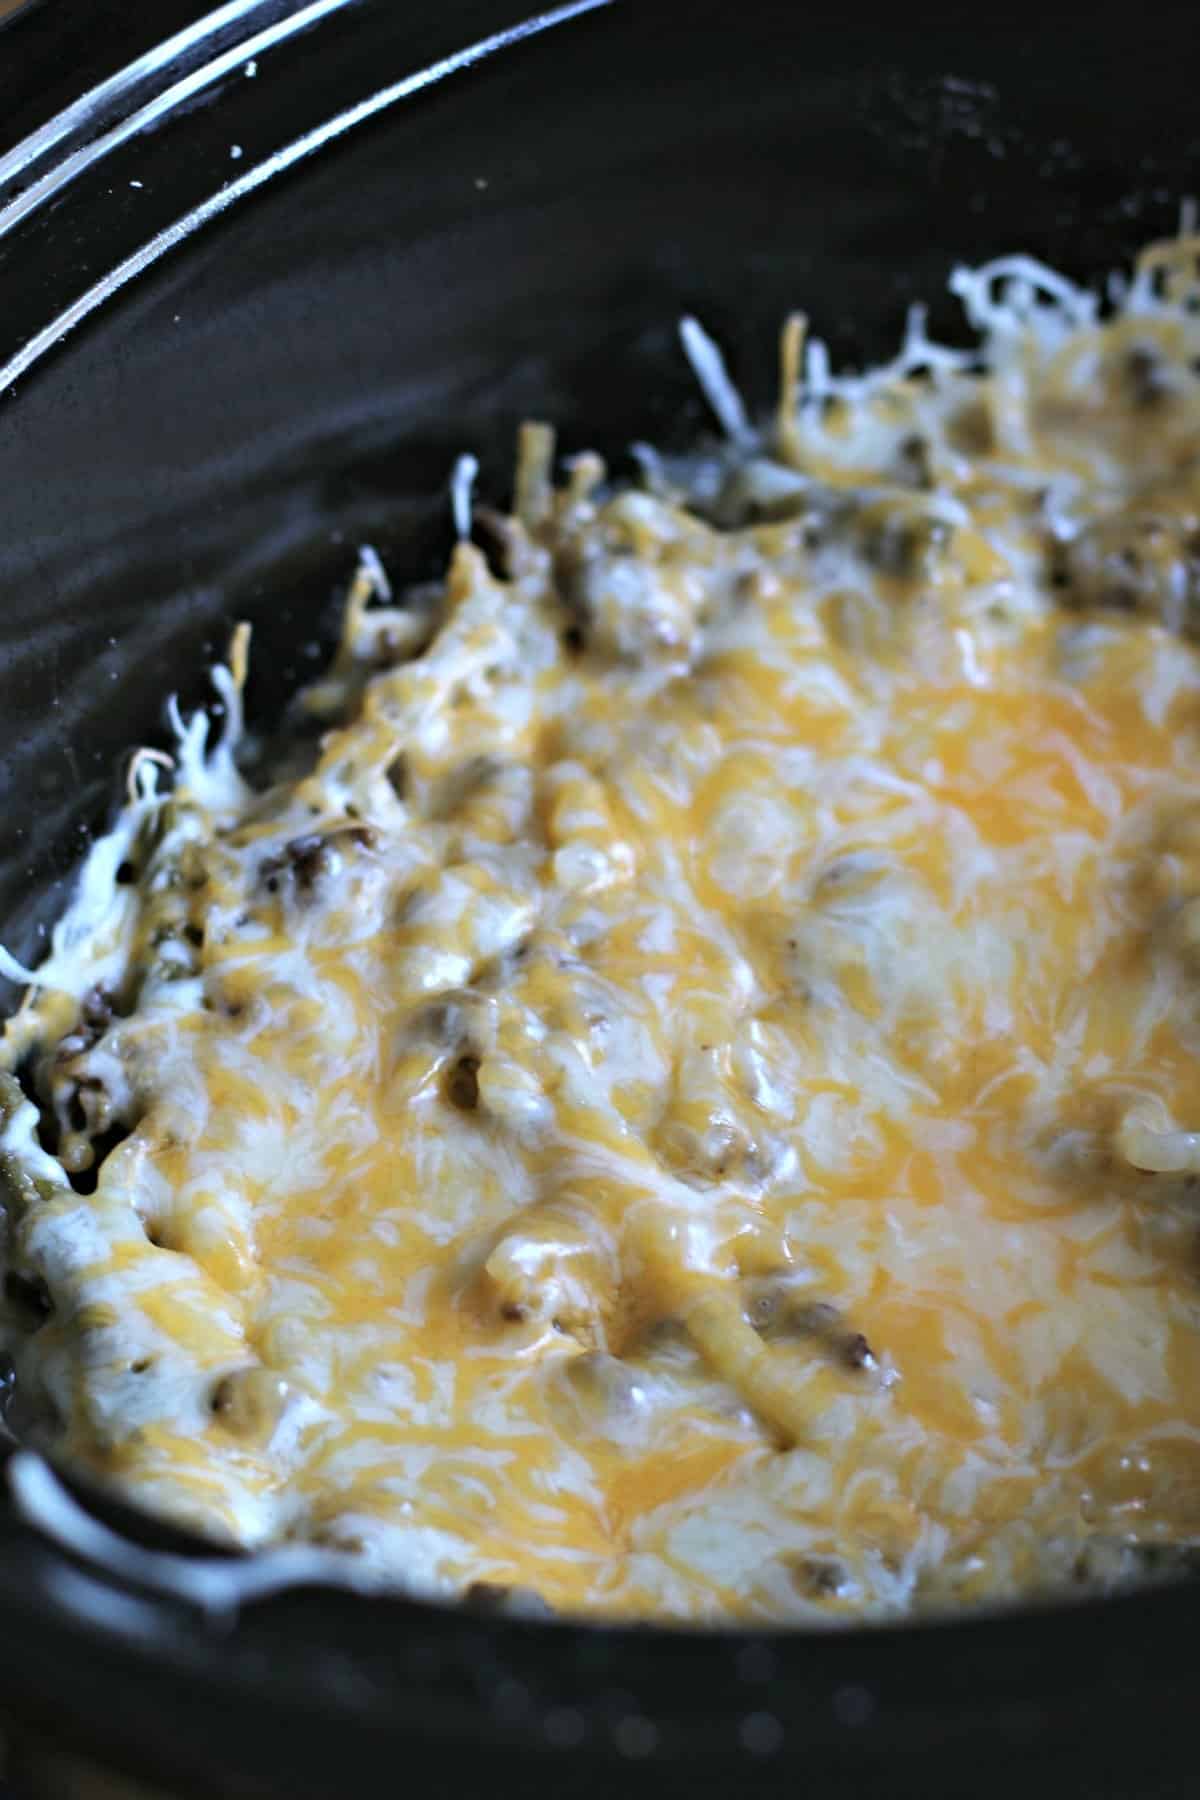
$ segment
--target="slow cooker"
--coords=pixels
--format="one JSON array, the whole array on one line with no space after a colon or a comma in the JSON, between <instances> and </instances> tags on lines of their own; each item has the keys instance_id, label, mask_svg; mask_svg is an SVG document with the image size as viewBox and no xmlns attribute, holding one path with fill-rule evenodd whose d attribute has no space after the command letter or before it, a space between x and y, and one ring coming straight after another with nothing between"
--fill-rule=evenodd
<instances>
[{"instance_id":1,"label":"slow cooker","mask_svg":"<svg viewBox=\"0 0 1200 1800\"><path fill-rule=\"evenodd\" d=\"M532 414L553 421L567 451L594 444L620 464L631 439L680 446L703 426L703 408L673 336L680 312L694 312L727 347L744 393L769 403L779 317L802 305L845 365L888 353L912 299L930 298L935 331L956 330L944 283L952 263L1018 248L1097 282L1149 238L1171 230L1200 170L1193 8L903 7L871 12L761 0L568 0L531 14L528 0L233 0L217 8L47 0L15 12L0 41L0 941L34 960L89 836L104 822L122 750L162 740L165 693L194 705L235 616L255 622L255 711L266 718L329 642L354 545L369 536L397 575L424 578L449 544L444 479L461 450L481 457L485 488L504 491L516 423ZM224 1606L177 1576L213 1551L76 1485L84 1511L140 1557L47 1529L9 1498L0 1514L0 1703L14 1793L309 1797L431 1791L452 1794L1168 1795L1193 1792L1197 1593L1188 1582L1115 1598L860 1630L751 1634L502 1619L304 1582Z\"/></svg>"}]
</instances>

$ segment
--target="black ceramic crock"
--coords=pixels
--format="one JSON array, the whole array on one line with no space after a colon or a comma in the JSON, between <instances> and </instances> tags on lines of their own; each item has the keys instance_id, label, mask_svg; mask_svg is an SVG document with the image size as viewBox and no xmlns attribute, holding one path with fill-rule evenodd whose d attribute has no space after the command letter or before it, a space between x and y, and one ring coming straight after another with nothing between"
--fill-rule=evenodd
<instances>
[{"instance_id":1,"label":"black ceramic crock","mask_svg":"<svg viewBox=\"0 0 1200 1800\"><path fill-rule=\"evenodd\" d=\"M770 400L776 326L784 309L803 305L843 363L887 353L913 297L934 298L933 325L953 330L953 309L938 299L952 262L1017 248L1094 278L1173 225L1200 173L1193 8L895 7L886 12L741 0L604 0L529 16L519 0L237 0L206 16L184 5L42 0L0 33L0 938L32 958L89 834L104 820L121 751L160 736L165 693L195 702L235 615L256 625L252 707L264 717L327 644L355 545L369 535L397 577L428 575L447 548L445 478L460 450L480 453L485 491L504 492L515 424L530 413L555 421L567 450L594 444L618 458L633 437L680 443L706 422L673 337L680 310L695 311L731 350L736 377L760 405ZM1190 1584L1109 1600L865 1632L748 1636L516 1623L309 1588L254 1605L221 1624L67 1556L7 1511L0 1511L0 1712L11 1734L13 1779L29 1792L70 1793L77 1758L183 1796L357 1796L433 1787L447 1794L1163 1795L1191 1793L1200 1621ZM109 1506L107 1515L142 1541L171 1541L162 1529Z\"/></svg>"}]
</instances>

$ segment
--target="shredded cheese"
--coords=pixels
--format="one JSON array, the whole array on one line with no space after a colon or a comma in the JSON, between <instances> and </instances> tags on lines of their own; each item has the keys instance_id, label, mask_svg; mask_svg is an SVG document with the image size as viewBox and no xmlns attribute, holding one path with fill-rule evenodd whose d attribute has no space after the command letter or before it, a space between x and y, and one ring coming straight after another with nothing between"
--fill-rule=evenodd
<instances>
[{"instance_id":1,"label":"shredded cheese","mask_svg":"<svg viewBox=\"0 0 1200 1800\"><path fill-rule=\"evenodd\" d=\"M798 314L782 332L780 406L757 432L714 344L692 319L680 336L727 441L678 461L641 447L642 489L611 488L598 457L577 458L558 487L548 427L522 432L513 518L482 514L505 574L472 546L474 457L459 459L450 486L457 542L444 583L396 598L375 552L363 548L334 665L296 704L324 733L273 772L246 762L246 631L213 677L220 725L172 706L174 753L139 752L115 828L93 846L43 965L0 964L33 989L3 1035L0 1158L7 1217L3 1327L27 1438L217 1538L352 1554L358 1579L453 1597L483 1582L594 1615L836 1622L1124 1581L1185 1558L1200 1540L1200 1317L1195 1180L1200 1168L1200 655L1200 242L1152 245L1104 318L1094 296L1023 256L952 275L979 348L937 346L918 308L890 365L842 377ZM68 1503L18 1460L20 1503L66 1531Z\"/></svg>"}]
</instances>

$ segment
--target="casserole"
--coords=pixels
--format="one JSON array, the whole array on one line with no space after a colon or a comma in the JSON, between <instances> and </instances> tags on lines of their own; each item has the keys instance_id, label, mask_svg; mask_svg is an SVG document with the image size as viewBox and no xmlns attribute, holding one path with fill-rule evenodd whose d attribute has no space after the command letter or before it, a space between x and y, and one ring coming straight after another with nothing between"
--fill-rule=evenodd
<instances>
[{"instance_id":1,"label":"casserole","mask_svg":"<svg viewBox=\"0 0 1200 1800\"><path fill-rule=\"evenodd\" d=\"M1044 22L1035 52L1009 24L927 39L900 20L881 28L870 67L828 20L798 30L785 10L761 6L740 23L736 84L716 88L728 24L720 9L697 8L688 24L653 4L584 13L459 67L452 53L518 21L491 8L460 7L404 25L367 3L338 9L238 60L123 137L116 95L108 151L61 174L78 143L68 135L7 175L7 344L3 562L8 615L4 941L30 957L83 840L102 820L111 762L132 737L153 732L165 667L200 670L234 610L254 617L264 666L288 689L351 543L369 532L391 564L419 575L443 552L446 527L434 485L465 441L480 446L494 486L515 418L536 410L618 452L631 435L691 436L697 405L668 345L681 306L700 312L734 350L748 392L769 391L754 351L797 295L828 321L840 360L885 350L908 299L938 292L950 261L1010 242L1093 277L1172 221L1188 165L1177 14L1136 46ZM1192 1605L1188 1588L1055 1613L787 1644L492 1623L308 1590L250 1609L223 1648L164 1603L79 1571L12 1522L7 1595L25 1652L8 1691L46 1717L52 1678L105 1641L106 1694L79 1691L75 1730L177 1781L283 1781L292 1793L336 1783L353 1721L365 1771L387 1734L437 1733L463 1773L489 1740L507 1751L488 1773L520 1790L520 1757L566 1759L556 1780L602 1783L610 1757L648 1784L679 1776L778 1784L790 1757L864 1783L919 1753L921 1788L954 1792L964 1734L1063 1786L1086 1728L1091 1752L1146 1793L1145 1735L1168 1756L1185 1676L1177 1647ZM1152 92L1134 174L1104 128L1105 105ZM336 135L327 127L374 96L385 65L395 96ZM205 1721L219 1694L236 1744L212 1747ZM1137 1741L1121 1726L1120 1691L1141 1710ZM1051 74L1082 60L1089 78L1067 88ZM514 116L538 122L518 144L501 127ZM803 106L785 74L804 60Z\"/></svg>"}]
</instances>

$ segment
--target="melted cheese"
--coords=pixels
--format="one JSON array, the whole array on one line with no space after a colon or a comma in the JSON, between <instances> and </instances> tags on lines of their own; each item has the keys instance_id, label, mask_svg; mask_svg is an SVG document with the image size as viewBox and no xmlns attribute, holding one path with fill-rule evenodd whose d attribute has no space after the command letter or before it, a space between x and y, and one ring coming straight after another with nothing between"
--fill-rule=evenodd
<instances>
[{"instance_id":1,"label":"melted cheese","mask_svg":"<svg viewBox=\"0 0 1200 1800\"><path fill-rule=\"evenodd\" d=\"M326 730L305 766L256 789L238 766L246 637L217 677L225 728L180 719L170 796L143 756L115 832L94 847L49 959L3 1040L7 1068L28 1067L39 1109L6 1082L7 1331L32 1436L171 1515L253 1547L291 1539L355 1553L379 1577L445 1595L484 1581L597 1615L836 1621L1118 1579L1200 1540L1200 1318L1193 1180L1200 1171L1200 926L1200 573L1200 324L1189 311L1195 244L1149 251L1116 317L1024 258L955 277L983 343L984 375L928 340L917 315L896 364L841 381L813 342L799 399L800 322L784 330L782 407L774 434L756 436L696 324L683 334L733 439L728 451L670 466L646 452L649 492L609 491L594 457L553 489L549 434L526 430L515 519L496 522L503 578L469 542L471 461L454 478L460 541L443 588L395 604L377 559L364 558L333 669L298 705Z\"/></svg>"}]
</instances>

